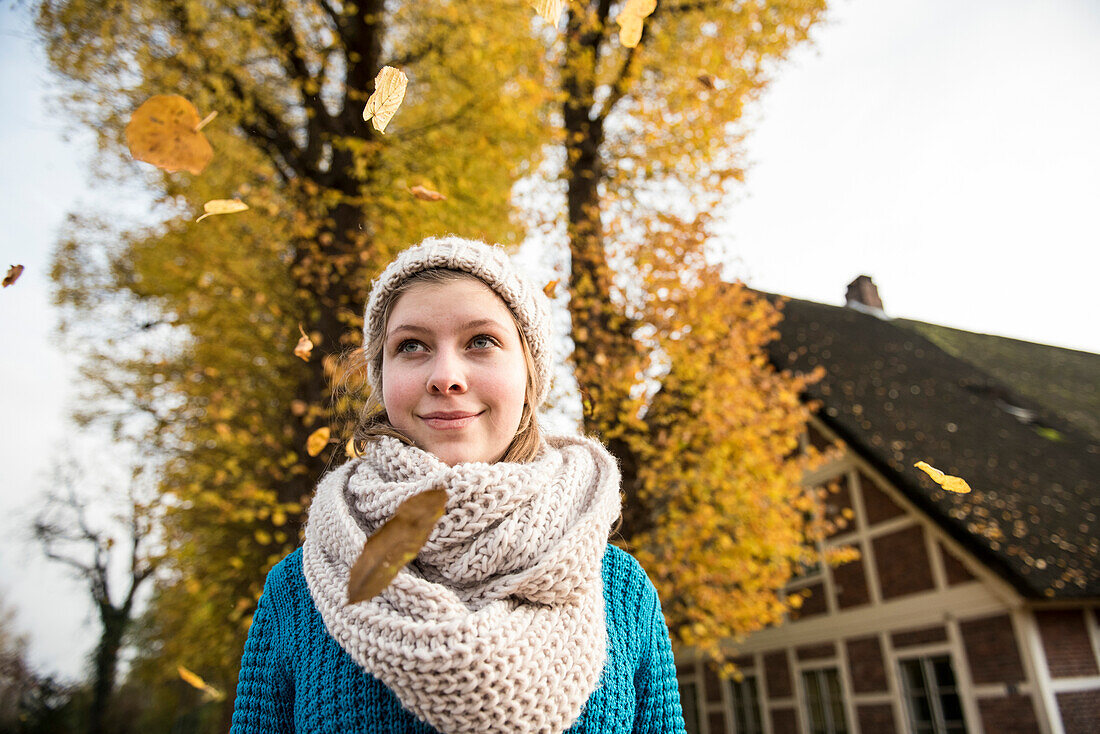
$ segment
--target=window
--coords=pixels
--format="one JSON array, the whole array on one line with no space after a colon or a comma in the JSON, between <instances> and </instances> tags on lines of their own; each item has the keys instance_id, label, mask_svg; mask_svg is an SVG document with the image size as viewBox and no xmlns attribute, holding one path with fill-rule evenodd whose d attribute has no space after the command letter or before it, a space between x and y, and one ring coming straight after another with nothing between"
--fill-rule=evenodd
<instances>
[{"instance_id":1,"label":"window","mask_svg":"<svg viewBox=\"0 0 1100 734\"><path fill-rule=\"evenodd\" d=\"M681 682L679 685L679 690L685 725L686 734L700 734L698 698L697 697L697 688L695 683L687 683Z\"/></svg>"},{"instance_id":2,"label":"window","mask_svg":"<svg viewBox=\"0 0 1100 734\"><path fill-rule=\"evenodd\" d=\"M966 730L961 703L957 690L955 678L949 655L923 657L900 661L902 678L911 727L915 734L965 734Z\"/></svg>"},{"instance_id":3,"label":"window","mask_svg":"<svg viewBox=\"0 0 1100 734\"><path fill-rule=\"evenodd\" d=\"M763 730L759 705L758 687L755 676L744 676L741 681L729 680L729 686L735 734L761 734Z\"/></svg>"},{"instance_id":4,"label":"window","mask_svg":"<svg viewBox=\"0 0 1100 734\"><path fill-rule=\"evenodd\" d=\"M804 671L802 677L808 721L811 734L848 734L843 698L836 668L823 669Z\"/></svg>"}]
</instances>

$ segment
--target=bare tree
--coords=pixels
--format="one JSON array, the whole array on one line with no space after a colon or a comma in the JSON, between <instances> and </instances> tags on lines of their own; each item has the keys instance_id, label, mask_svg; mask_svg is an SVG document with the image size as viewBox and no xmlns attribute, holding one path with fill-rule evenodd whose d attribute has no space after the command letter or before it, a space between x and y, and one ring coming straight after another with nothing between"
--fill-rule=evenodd
<instances>
[{"instance_id":1,"label":"bare tree","mask_svg":"<svg viewBox=\"0 0 1100 734\"><path fill-rule=\"evenodd\" d=\"M101 624L101 633L92 658L91 697L88 724L89 734L100 734L103 730L105 714L114 689L120 654L126 633L134 617L137 592L155 571L160 560L157 534L161 506L151 488L156 485L144 476L144 469L139 467L132 471L121 508L106 519L94 519L89 511L91 496L78 490L77 470L71 465L60 470L57 489L49 494L44 508L35 519L33 529L48 558L68 566L78 578L86 583ZM118 503L119 499L110 500L110 492L102 492L109 502Z\"/></svg>"}]
</instances>

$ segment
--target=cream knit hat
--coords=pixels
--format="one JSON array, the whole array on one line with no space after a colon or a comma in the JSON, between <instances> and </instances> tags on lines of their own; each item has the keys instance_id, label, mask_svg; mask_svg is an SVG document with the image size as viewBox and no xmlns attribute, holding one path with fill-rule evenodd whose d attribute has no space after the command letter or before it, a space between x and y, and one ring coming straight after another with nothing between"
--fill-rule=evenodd
<instances>
[{"instance_id":1,"label":"cream knit hat","mask_svg":"<svg viewBox=\"0 0 1100 734\"><path fill-rule=\"evenodd\" d=\"M549 392L551 372L550 304L545 294L517 270L502 247L454 236L428 238L399 254L373 283L364 318L364 346L383 338L383 307L388 295L412 275L430 269L445 269L463 272L475 276L495 292L513 312L528 343L541 391L536 397L536 403L541 403ZM368 381L376 394L381 394L381 354L368 365Z\"/></svg>"}]
</instances>

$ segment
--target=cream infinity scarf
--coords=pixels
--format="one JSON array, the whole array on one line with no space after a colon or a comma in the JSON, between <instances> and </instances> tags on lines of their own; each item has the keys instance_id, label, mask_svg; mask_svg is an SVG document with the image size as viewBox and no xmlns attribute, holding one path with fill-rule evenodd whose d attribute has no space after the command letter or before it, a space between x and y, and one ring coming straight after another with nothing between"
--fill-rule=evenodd
<instances>
[{"instance_id":1,"label":"cream infinity scarf","mask_svg":"<svg viewBox=\"0 0 1100 734\"><path fill-rule=\"evenodd\" d=\"M576 721L600 678L606 657L606 628L601 569L608 533L620 510L619 472L613 459L599 442L578 436L549 438L538 458L530 463L464 464L450 468L433 455L388 437L369 442L366 455L329 474L319 484L306 528L303 555L304 574L314 602L330 634L356 662L395 693L406 708L445 734L497 732L562 732ZM367 538L408 496L437 487L445 488L449 495L446 511L415 561L401 571L385 591L370 601L346 606L347 577Z\"/></svg>"}]
</instances>

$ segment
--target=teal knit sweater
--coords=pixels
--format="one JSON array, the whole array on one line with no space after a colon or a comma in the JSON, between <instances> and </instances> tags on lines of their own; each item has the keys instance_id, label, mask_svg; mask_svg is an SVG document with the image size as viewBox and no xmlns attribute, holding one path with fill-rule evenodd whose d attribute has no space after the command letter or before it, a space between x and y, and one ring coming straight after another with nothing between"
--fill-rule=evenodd
<instances>
[{"instance_id":1,"label":"teal knit sweater","mask_svg":"<svg viewBox=\"0 0 1100 734\"><path fill-rule=\"evenodd\" d=\"M302 732L402 734L431 734L437 731L404 709L395 695L378 680L361 669L326 631L319 613L313 605L302 570L301 549L297 549L271 570L249 632L241 666L231 734ZM570 732L598 733L683 734L684 724L668 632L654 587L636 561L627 553L609 544L602 563L609 651L601 679Z\"/></svg>"}]
</instances>

